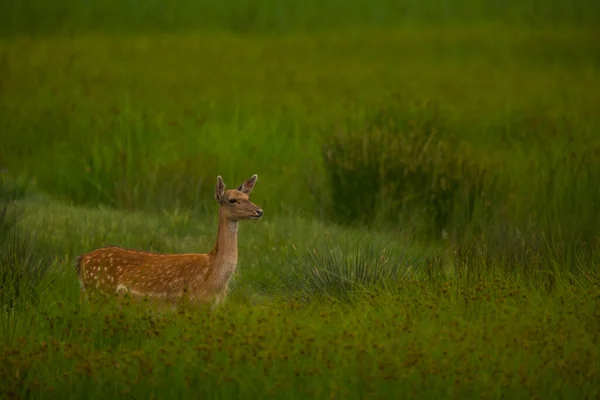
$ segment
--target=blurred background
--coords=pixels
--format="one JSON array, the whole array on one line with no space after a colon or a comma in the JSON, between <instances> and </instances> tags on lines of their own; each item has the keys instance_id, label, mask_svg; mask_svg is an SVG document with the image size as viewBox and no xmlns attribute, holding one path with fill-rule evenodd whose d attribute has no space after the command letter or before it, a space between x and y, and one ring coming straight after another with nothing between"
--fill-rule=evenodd
<instances>
[{"instance_id":1,"label":"blurred background","mask_svg":"<svg viewBox=\"0 0 600 400\"><path fill-rule=\"evenodd\" d=\"M147 211L183 209L195 214L214 213L212 192L218 173L230 187L257 172L260 188L252 196L269 216L299 216L344 225L372 226L389 229L410 226L424 239L461 241L484 236L503 252L517 240L530 246L543 238L570 246L595 243L600 222L600 159L598 133L600 45L598 41L600 5L597 1L380 0L196 1L31 0L3 2L0 20L0 164L5 185L27 186L67 204Z\"/></svg>"},{"instance_id":2,"label":"blurred background","mask_svg":"<svg viewBox=\"0 0 600 400\"><path fill-rule=\"evenodd\" d=\"M383 0L372 2L361 0L346 1L336 0L288 0L284 1L262 0L219 1L215 0L178 0L172 1L150 0L144 1L86 0L82 1L58 0L50 4L42 0L2 1L3 12L0 20L3 34L25 34L78 33L91 31L134 32L230 31L244 34L310 32L351 27L358 28L393 28L410 25L493 23L527 26L561 27L576 26L596 26L600 12L600 6L594 0L558 1L529 0L525 1L473 0L405 0L401 1Z\"/></svg>"}]
</instances>

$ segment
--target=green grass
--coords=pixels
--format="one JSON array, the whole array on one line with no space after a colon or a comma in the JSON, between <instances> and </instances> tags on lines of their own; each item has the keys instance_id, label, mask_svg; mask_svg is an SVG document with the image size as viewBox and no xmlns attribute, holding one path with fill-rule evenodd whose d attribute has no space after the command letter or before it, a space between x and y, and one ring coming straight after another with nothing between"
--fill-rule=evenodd
<instances>
[{"instance_id":1,"label":"green grass","mask_svg":"<svg viewBox=\"0 0 600 400\"><path fill-rule=\"evenodd\" d=\"M345 3L342 12L337 2L239 3L198 1L191 3L72 2L64 0L48 10L36 2L13 2L0 17L0 360L0 396L10 398L249 398L326 398L597 398L600 394L600 287L599 283L600 169L600 53L596 3L512 2L397 3ZM217 220L213 192L217 174L232 188L255 172L260 176L251 200L266 210L264 219L241 224L239 236L240 263L225 306L209 313L206 309L155 310L151 305L80 301L73 263L76 255L108 244L164 252L205 252L214 244Z\"/></svg>"},{"instance_id":2,"label":"green grass","mask_svg":"<svg viewBox=\"0 0 600 400\"><path fill-rule=\"evenodd\" d=\"M55 283L44 291L40 303L22 302L14 309L5 311L0 327L2 363L0 389L5 397L41 397L98 398L109 396L223 398L250 396L288 398L341 396L355 398L405 395L418 398L532 398L596 397L600 389L598 344L600 293L597 278L581 276L571 280L560 277L550 292L524 273L513 278L489 265L483 275L439 248L436 254L415 244L403 251L410 273L384 286L354 289L350 296L336 297L314 285L309 302L283 298L264 288L288 272L287 284L295 277L305 285L284 285L287 294L305 294L311 280L294 274L294 265L305 258L300 249L318 248L324 236L343 239L337 245L349 255L358 254L374 262L381 255L369 253L364 246L394 242L394 236L371 232L367 238L359 231L325 227L316 222L290 218L274 218L243 224L240 231L240 265L227 306L210 313L199 308L160 313L143 304L120 307L114 302L79 302L78 285L73 275L72 255L106 242L164 251L201 251L209 247L214 237L214 220L188 222L178 214L156 216L70 207L35 198L15 203L21 215L20 223L34 230L44 250L58 258L60 266L47 274Z\"/></svg>"}]
</instances>

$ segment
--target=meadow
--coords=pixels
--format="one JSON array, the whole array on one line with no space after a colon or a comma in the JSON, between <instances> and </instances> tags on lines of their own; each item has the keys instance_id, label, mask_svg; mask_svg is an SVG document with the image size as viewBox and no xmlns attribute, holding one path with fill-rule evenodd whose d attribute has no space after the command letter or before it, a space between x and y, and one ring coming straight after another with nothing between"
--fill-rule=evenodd
<instances>
[{"instance_id":1,"label":"meadow","mask_svg":"<svg viewBox=\"0 0 600 400\"><path fill-rule=\"evenodd\" d=\"M178 0L170 2L58 1L51 6L38 0L6 3L0 17L0 392L1 398L430 398L591 399L600 397L600 135L600 33L595 24L600 15L597 2L502 2L457 0L445 2L302 2ZM182 307L175 311L158 310L147 304L81 300L74 268L75 256L107 244L161 252L206 252L215 242L218 209L213 197L217 174L232 188L256 172L260 178L250 199L266 211L262 220L243 222L239 234L239 263L227 302L216 310Z\"/></svg>"}]
</instances>

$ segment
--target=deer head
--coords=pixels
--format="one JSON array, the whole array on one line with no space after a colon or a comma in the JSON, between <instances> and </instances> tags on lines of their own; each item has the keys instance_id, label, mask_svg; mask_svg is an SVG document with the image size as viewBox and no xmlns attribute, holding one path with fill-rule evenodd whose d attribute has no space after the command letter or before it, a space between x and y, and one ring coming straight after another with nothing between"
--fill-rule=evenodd
<instances>
[{"instance_id":1,"label":"deer head","mask_svg":"<svg viewBox=\"0 0 600 400\"><path fill-rule=\"evenodd\" d=\"M215 199L219 204L222 216L231 221L235 221L253 219L260 219L263 215L263 210L249 200L249 195L252 191L257 181L257 175L255 174L243 183L236 189L225 190L225 186L221 176L217 176L217 182L215 190Z\"/></svg>"}]
</instances>

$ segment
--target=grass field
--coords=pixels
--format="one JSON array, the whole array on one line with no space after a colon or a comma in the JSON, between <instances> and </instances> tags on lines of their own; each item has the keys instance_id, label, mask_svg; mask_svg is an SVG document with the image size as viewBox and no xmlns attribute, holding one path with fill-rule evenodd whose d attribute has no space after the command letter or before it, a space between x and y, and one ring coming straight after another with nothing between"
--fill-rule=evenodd
<instances>
[{"instance_id":1,"label":"grass field","mask_svg":"<svg viewBox=\"0 0 600 400\"><path fill-rule=\"evenodd\" d=\"M444 2L348 2L225 2L77 2L61 0L50 9L43 1L11 2L0 17L0 392L2 398L424 398L592 399L600 397L600 232L600 31L595 27L600 11L595 2L579 1L568 7L557 2ZM266 211L263 220L242 223L239 235L239 266L226 304L215 310L183 308L169 313L146 304L81 301L73 264L77 255L107 244L163 252L206 252L215 241L217 218L213 192L217 174L232 188L254 173L260 176L251 199Z\"/></svg>"}]
</instances>

